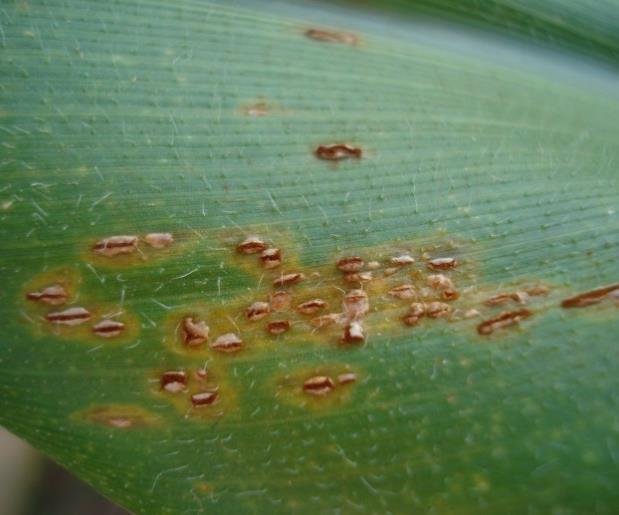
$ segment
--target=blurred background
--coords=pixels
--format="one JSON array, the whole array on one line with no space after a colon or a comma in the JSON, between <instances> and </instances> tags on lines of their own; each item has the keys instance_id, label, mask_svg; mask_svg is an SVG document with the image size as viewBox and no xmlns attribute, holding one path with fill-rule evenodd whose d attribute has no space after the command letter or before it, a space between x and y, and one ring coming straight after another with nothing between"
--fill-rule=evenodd
<instances>
[{"instance_id":1,"label":"blurred background","mask_svg":"<svg viewBox=\"0 0 619 515\"><path fill-rule=\"evenodd\" d=\"M101 496L90 487L44 456L22 440L0 427L0 515L129 515L129 512L119 507Z\"/></svg>"}]
</instances>

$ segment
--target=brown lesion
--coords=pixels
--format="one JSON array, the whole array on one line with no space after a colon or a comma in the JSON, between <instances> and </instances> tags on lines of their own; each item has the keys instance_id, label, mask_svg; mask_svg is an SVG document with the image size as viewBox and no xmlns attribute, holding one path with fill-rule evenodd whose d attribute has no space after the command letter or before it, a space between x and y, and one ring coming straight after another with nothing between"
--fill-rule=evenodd
<instances>
[{"instance_id":1,"label":"brown lesion","mask_svg":"<svg viewBox=\"0 0 619 515\"><path fill-rule=\"evenodd\" d=\"M49 311L52 306L58 310L62 309L61 306L67 306L73 303L77 298L77 292L82 283L82 279L77 266L71 267L62 267L43 272L30 279L22 289L21 295L23 300L22 305L29 310L34 310L38 313L43 313Z\"/></svg>"},{"instance_id":2,"label":"brown lesion","mask_svg":"<svg viewBox=\"0 0 619 515\"><path fill-rule=\"evenodd\" d=\"M322 144L317 146L314 150L314 154L318 159L330 161L339 161L347 159L361 159L363 155L363 149L359 146L348 143L331 143L327 144Z\"/></svg>"},{"instance_id":3,"label":"brown lesion","mask_svg":"<svg viewBox=\"0 0 619 515\"><path fill-rule=\"evenodd\" d=\"M173 366L154 370L148 375L146 379L151 395L168 403L180 414L187 419L198 420L210 420L238 414L239 409L236 391L230 384L228 374L224 365L216 365L207 360L201 363L193 361L190 366L184 367Z\"/></svg>"},{"instance_id":4,"label":"brown lesion","mask_svg":"<svg viewBox=\"0 0 619 515\"><path fill-rule=\"evenodd\" d=\"M351 32L330 30L319 28L309 28L305 30L304 35L308 38L320 42L342 44L352 46L357 46L360 44L360 40L359 36Z\"/></svg>"},{"instance_id":5,"label":"brown lesion","mask_svg":"<svg viewBox=\"0 0 619 515\"><path fill-rule=\"evenodd\" d=\"M103 426L111 429L124 430L145 428L158 426L161 422L161 418L157 415L140 406L134 405L110 404L108 405L95 405L75 413L72 416L75 420Z\"/></svg>"},{"instance_id":6,"label":"brown lesion","mask_svg":"<svg viewBox=\"0 0 619 515\"><path fill-rule=\"evenodd\" d=\"M265 98L255 98L257 99L247 101L240 105L239 112L244 116L251 118L259 118L269 116L279 116L292 114L289 109L285 108L275 101Z\"/></svg>"},{"instance_id":7,"label":"brown lesion","mask_svg":"<svg viewBox=\"0 0 619 515\"><path fill-rule=\"evenodd\" d=\"M564 299L561 303L561 307L566 308L580 308L598 304L606 300L610 300L615 302L615 304L619 305L619 283L613 283L613 284L602 286Z\"/></svg>"},{"instance_id":8,"label":"brown lesion","mask_svg":"<svg viewBox=\"0 0 619 515\"><path fill-rule=\"evenodd\" d=\"M351 400L357 387L365 381L365 377L358 369L346 364L334 363L320 366L299 368L290 373L276 377L269 387L274 389L276 399L283 403L305 409L318 410L333 408L343 405Z\"/></svg>"},{"instance_id":9,"label":"brown lesion","mask_svg":"<svg viewBox=\"0 0 619 515\"><path fill-rule=\"evenodd\" d=\"M201 233L184 231L168 231L153 226L153 230L140 233L129 231L125 234L96 234L80 243L80 260L96 267L109 268L127 268L170 259L187 254L202 238Z\"/></svg>"}]
</instances>

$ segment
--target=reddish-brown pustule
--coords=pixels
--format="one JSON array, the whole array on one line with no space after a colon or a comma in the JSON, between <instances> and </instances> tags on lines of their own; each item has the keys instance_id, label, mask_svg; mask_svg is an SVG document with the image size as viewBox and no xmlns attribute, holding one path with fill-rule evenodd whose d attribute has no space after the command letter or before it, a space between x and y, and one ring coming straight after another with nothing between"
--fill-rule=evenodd
<instances>
[{"instance_id":1,"label":"reddish-brown pustule","mask_svg":"<svg viewBox=\"0 0 619 515\"><path fill-rule=\"evenodd\" d=\"M283 274L278 278L273 281L273 287L281 287L290 286L299 283L305 279L305 275L302 273L298 273L289 273Z\"/></svg>"},{"instance_id":2,"label":"reddish-brown pustule","mask_svg":"<svg viewBox=\"0 0 619 515\"><path fill-rule=\"evenodd\" d=\"M365 338L363 328L360 322L356 321L352 321L345 327L343 335L341 341L343 343L360 343L364 342Z\"/></svg>"},{"instance_id":3,"label":"reddish-brown pustule","mask_svg":"<svg viewBox=\"0 0 619 515\"><path fill-rule=\"evenodd\" d=\"M257 236L248 236L245 240L238 244L237 249L240 253L249 254L253 254L264 251L268 246L262 239Z\"/></svg>"},{"instance_id":4,"label":"reddish-brown pustule","mask_svg":"<svg viewBox=\"0 0 619 515\"><path fill-rule=\"evenodd\" d=\"M337 382L341 385L349 384L354 382L358 379L355 373L344 373L337 376Z\"/></svg>"},{"instance_id":5,"label":"reddish-brown pustule","mask_svg":"<svg viewBox=\"0 0 619 515\"><path fill-rule=\"evenodd\" d=\"M532 316L532 312L526 309L522 309L520 310L504 312L494 317L482 322L477 326L477 330L480 335L489 335L497 330L518 324L520 321Z\"/></svg>"},{"instance_id":6,"label":"reddish-brown pustule","mask_svg":"<svg viewBox=\"0 0 619 515\"><path fill-rule=\"evenodd\" d=\"M167 391L171 393L177 393L184 390L186 387L188 380L186 373L183 371L166 371L161 375L160 380L160 389Z\"/></svg>"},{"instance_id":7,"label":"reddish-brown pustule","mask_svg":"<svg viewBox=\"0 0 619 515\"><path fill-rule=\"evenodd\" d=\"M411 256L407 254L403 254L403 255L392 257L390 261L392 265L397 266L404 266L415 263L415 259Z\"/></svg>"},{"instance_id":8,"label":"reddish-brown pustule","mask_svg":"<svg viewBox=\"0 0 619 515\"><path fill-rule=\"evenodd\" d=\"M247 308L246 312L246 316L248 320L252 321L256 321L261 319L265 317L269 314L270 310L270 306L267 302L257 301Z\"/></svg>"},{"instance_id":9,"label":"reddish-brown pustule","mask_svg":"<svg viewBox=\"0 0 619 515\"><path fill-rule=\"evenodd\" d=\"M403 284L392 289L387 293L391 296L399 299L408 300L417 298L417 293L413 285L409 284Z\"/></svg>"},{"instance_id":10,"label":"reddish-brown pustule","mask_svg":"<svg viewBox=\"0 0 619 515\"><path fill-rule=\"evenodd\" d=\"M300 314L310 315L314 314L328 306L328 303L321 299L317 298L315 299L309 300L298 305L297 305L296 309Z\"/></svg>"},{"instance_id":11,"label":"reddish-brown pustule","mask_svg":"<svg viewBox=\"0 0 619 515\"><path fill-rule=\"evenodd\" d=\"M183 340L186 345L190 347L196 347L208 340L210 330L207 324L203 321L197 321L190 317L185 317L182 322L181 326L182 328Z\"/></svg>"},{"instance_id":12,"label":"reddish-brown pustule","mask_svg":"<svg viewBox=\"0 0 619 515\"><path fill-rule=\"evenodd\" d=\"M358 272L344 273L344 278L347 282L352 283L365 283L371 281L373 278L373 274L369 271L361 271L363 272Z\"/></svg>"},{"instance_id":13,"label":"reddish-brown pustule","mask_svg":"<svg viewBox=\"0 0 619 515\"><path fill-rule=\"evenodd\" d=\"M363 267L365 263L362 257L356 256L350 257L345 257L337 261L336 265L339 270L343 272L348 273L359 272Z\"/></svg>"},{"instance_id":14,"label":"reddish-brown pustule","mask_svg":"<svg viewBox=\"0 0 619 515\"><path fill-rule=\"evenodd\" d=\"M345 44L353 46L357 45L360 39L354 34L346 32L342 32L328 31L320 29L309 29L305 31L305 36L311 39L318 41L330 43L336 43Z\"/></svg>"},{"instance_id":15,"label":"reddish-brown pustule","mask_svg":"<svg viewBox=\"0 0 619 515\"><path fill-rule=\"evenodd\" d=\"M243 342L240 337L233 333L227 333L220 336L209 346L214 350L225 353L233 353L237 352L241 350L243 346Z\"/></svg>"},{"instance_id":16,"label":"reddish-brown pustule","mask_svg":"<svg viewBox=\"0 0 619 515\"><path fill-rule=\"evenodd\" d=\"M345 294L342 305L344 314L348 320L357 320L365 316L369 310L369 301L367 293L365 291L356 289L358 290L351 290Z\"/></svg>"},{"instance_id":17,"label":"reddish-brown pustule","mask_svg":"<svg viewBox=\"0 0 619 515\"><path fill-rule=\"evenodd\" d=\"M174 236L170 233L148 233L144 238L147 244L156 249L161 249L165 248L169 246L174 242Z\"/></svg>"},{"instance_id":18,"label":"reddish-brown pustule","mask_svg":"<svg viewBox=\"0 0 619 515\"><path fill-rule=\"evenodd\" d=\"M446 301L450 302L458 299L460 295L458 291L452 288L448 288L441 291L441 298Z\"/></svg>"},{"instance_id":19,"label":"reddish-brown pustule","mask_svg":"<svg viewBox=\"0 0 619 515\"><path fill-rule=\"evenodd\" d=\"M586 307L600 302L608 296L614 296L615 292L619 291L619 283L613 284L597 288L565 299L561 302L561 306L565 308L573 308Z\"/></svg>"},{"instance_id":20,"label":"reddish-brown pustule","mask_svg":"<svg viewBox=\"0 0 619 515\"><path fill-rule=\"evenodd\" d=\"M273 335L278 335L282 334L286 332L290 329L290 322L287 320L276 320L270 321L267 325L267 332Z\"/></svg>"},{"instance_id":21,"label":"reddish-brown pustule","mask_svg":"<svg viewBox=\"0 0 619 515\"><path fill-rule=\"evenodd\" d=\"M443 302L434 301L426 304L424 309L424 313L426 317L434 318L445 317L450 313L451 309L449 305Z\"/></svg>"},{"instance_id":22,"label":"reddish-brown pustule","mask_svg":"<svg viewBox=\"0 0 619 515\"><path fill-rule=\"evenodd\" d=\"M413 302L410 307L408 312L403 316L402 320L406 325L413 326L417 325L422 317L425 316L426 304L419 302Z\"/></svg>"},{"instance_id":23,"label":"reddish-brown pustule","mask_svg":"<svg viewBox=\"0 0 619 515\"><path fill-rule=\"evenodd\" d=\"M314 153L318 159L336 161L352 158L359 159L362 157L362 149L349 144L337 143L338 144L321 145L316 148Z\"/></svg>"},{"instance_id":24,"label":"reddish-brown pustule","mask_svg":"<svg viewBox=\"0 0 619 515\"><path fill-rule=\"evenodd\" d=\"M120 235L118 236L112 236L101 240L94 244L92 248L93 252L104 255L108 257L113 257L117 255L133 253L137 249L138 243L138 237L131 235Z\"/></svg>"},{"instance_id":25,"label":"reddish-brown pustule","mask_svg":"<svg viewBox=\"0 0 619 515\"><path fill-rule=\"evenodd\" d=\"M267 269L271 269L276 268L281 265L282 261L282 251L277 248L269 248L262 251L260 257L263 266Z\"/></svg>"},{"instance_id":26,"label":"reddish-brown pustule","mask_svg":"<svg viewBox=\"0 0 619 515\"><path fill-rule=\"evenodd\" d=\"M291 307L292 297L290 293L284 290L280 290L272 293L270 297L270 302L272 310L277 312L286 311Z\"/></svg>"},{"instance_id":27,"label":"reddish-brown pustule","mask_svg":"<svg viewBox=\"0 0 619 515\"><path fill-rule=\"evenodd\" d=\"M122 322L114 320L106 319L96 324L92 329L93 333L100 337L107 338L111 338L119 336L125 329L125 324Z\"/></svg>"},{"instance_id":28,"label":"reddish-brown pustule","mask_svg":"<svg viewBox=\"0 0 619 515\"><path fill-rule=\"evenodd\" d=\"M329 393L335 388L335 384L331 378L327 376L315 376L306 380L303 384L303 390L308 394L316 396L323 396Z\"/></svg>"},{"instance_id":29,"label":"reddish-brown pustule","mask_svg":"<svg viewBox=\"0 0 619 515\"><path fill-rule=\"evenodd\" d=\"M91 318L91 315L89 311L82 307L73 307L63 311L50 313L45 316L46 320L53 323L71 326L82 324Z\"/></svg>"},{"instance_id":30,"label":"reddish-brown pustule","mask_svg":"<svg viewBox=\"0 0 619 515\"><path fill-rule=\"evenodd\" d=\"M519 304L524 304L528 301L529 294L523 291L514 292L500 293L493 296L488 299L483 303L490 306L503 304L511 301L515 302Z\"/></svg>"},{"instance_id":31,"label":"reddish-brown pustule","mask_svg":"<svg viewBox=\"0 0 619 515\"><path fill-rule=\"evenodd\" d=\"M218 393L215 391L205 391L197 393L191 395L191 402L193 406L197 408L212 405L218 398Z\"/></svg>"},{"instance_id":32,"label":"reddish-brown pustule","mask_svg":"<svg viewBox=\"0 0 619 515\"><path fill-rule=\"evenodd\" d=\"M429 274L426 279L427 284L432 288L437 290L446 289L452 289L454 286L452 280L444 274Z\"/></svg>"},{"instance_id":33,"label":"reddish-brown pustule","mask_svg":"<svg viewBox=\"0 0 619 515\"><path fill-rule=\"evenodd\" d=\"M455 268L458 264L457 260L452 257L444 257L442 258L436 258L428 260L427 265L429 269L436 270L447 270Z\"/></svg>"},{"instance_id":34,"label":"reddish-brown pustule","mask_svg":"<svg viewBox=\"0 0 619 515\"><path fill-rule=\"evenodd\" d=\"M43 289L41 292L30 292L25 295L28 300L42 302L51 305L59 305L63 304L67 301L68 295L65 289L59 285L53 285Z\"/></svg>"},{"instance_id":35,"label":"reddish-brown pustule","mask_svg":"<svg viewBox=\"0 0 619 515\"><path fill-rule=\"evenodd\" d=\"M309 323L314 327L321 329L327 327L342 320L343 315L338 313L331 313L327 314L313 318Z\"/></svg>"}]
</instances>

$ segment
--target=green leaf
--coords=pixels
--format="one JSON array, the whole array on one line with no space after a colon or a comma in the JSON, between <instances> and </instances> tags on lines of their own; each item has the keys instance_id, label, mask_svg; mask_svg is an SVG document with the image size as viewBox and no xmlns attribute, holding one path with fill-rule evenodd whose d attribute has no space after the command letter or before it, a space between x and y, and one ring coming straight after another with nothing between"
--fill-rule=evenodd
<instances>
[{"instance_id":1,"label":"green leaf","mask_svg":"<svg viewBox=\"0 0 619 515\"><path fill-rule=\"evenodd\" d=\"M610 513L617 510L619 466L617 296L600 294L582 308L561 307L565 299L619 281L617 2L479 2L467 13L455 2L371 3L366 6L275 2L108 2L6 1L0 10L0 242L1 265L0 422L116 501L137 513L267 512ZM250 322L244 308L269 297L280 270L305 273L306 280L290 288L297 302L318 297L329 303L328 313L341 311L342 293L352 288L334 264L351 255L380 263L369 284L370 313L363 318L364 344L341 344L342 327L312 328L307 315L289 312ZM442 295L427 285L432 258L455 257L459 266L447 272L459 294L446 317L423 316L414 327L401 322L411 302L388 295L389 289L411 282L426 304ZM283 266L265 270L256 255L239 254L236 245L253 233L283 250ZM96 243L118 234L139 236L138 250L114 256L98 254ZM211 338L196 349L184 345L181 325L187 316L208 322ZM78 306L88 310L91 319L72 327L48 321L50 314ZM245 344L240 352L224 354L208 346L226 332L239 333ZM187 389L173 394L159 387L165 371L185 371ZM349 144L353 154L338 162L320 159L320 145ZM330 376L334 385L321 397L304 391L303 382L315 376ZM54 306L32 296L52 285L63 286L67 303ZM107 338L92 332L98 322L111 319L125 324L120 334ZM175 242L160 250L144 241L148 233L172 233ZM266 331L266 323L282 317L293 322L290 330L277 338ZM417 261L385 275L390 258L408 251ZM214 404L192 408L190 394L217 390ZM479 324L504 312L514 324L502 327ZM486 301L498 293L513 294L502 304L490 307ZM356 381L340 385L336 377L352 372ZM421 11L435 14L434 22L419 16ZM206 365L208 379L195 376Z\"/></svg>"}]
</instances>

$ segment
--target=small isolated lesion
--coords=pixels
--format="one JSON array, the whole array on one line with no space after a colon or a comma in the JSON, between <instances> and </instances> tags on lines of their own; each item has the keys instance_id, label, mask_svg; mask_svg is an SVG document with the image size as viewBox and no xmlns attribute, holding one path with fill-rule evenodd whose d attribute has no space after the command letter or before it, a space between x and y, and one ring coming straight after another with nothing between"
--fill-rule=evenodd
<instances>
[{"instance_id":1,"label":"small isolated lesion","mask_svg":"<svg viewBox=\"0 0 619 515\"><path fill-rule=\"evenodd\" d=\"M359 45L360 39L358 35L351 32L330 30L319 28L309 28L304 31L304 35L308 38L320 42L341 44L355 46Z\"/></svg>"},{"instance_id":2,"label":"small isolated lesion","mask_svg":"<svg viewBox=\"0 0 619 515\"><path fill-rule=\"evenodd\" d=\"M160 424L161 420L159 416L151 412L140 406L134 405L110 404L108 405L94 405L84 410L79 411L73 414L73 419L110 428L124 430L134 428L143 428L156 426Z\"/></svg>"}]
</instances>

